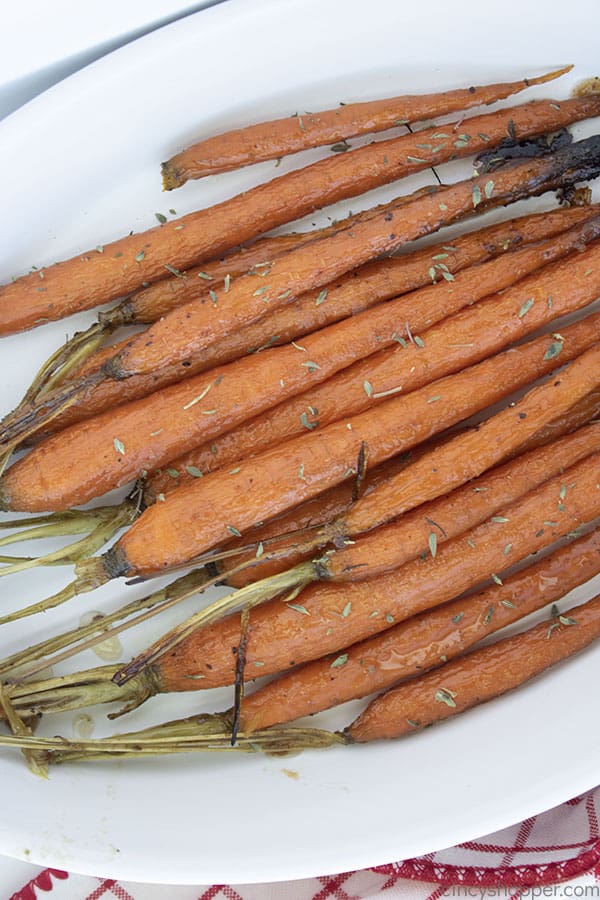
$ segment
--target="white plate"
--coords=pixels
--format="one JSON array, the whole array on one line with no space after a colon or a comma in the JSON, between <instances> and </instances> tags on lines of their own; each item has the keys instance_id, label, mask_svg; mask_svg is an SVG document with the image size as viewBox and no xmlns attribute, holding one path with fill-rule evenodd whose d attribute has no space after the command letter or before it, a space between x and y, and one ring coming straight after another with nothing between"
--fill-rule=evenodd
<instances>
[{"instance_id":1,"label":"white plate","mask_svg":"<svg viewBox=\"0 0 600 900\"><path fill-rule=\"evenodd\" d=\"M577 0L564 8L564 22L551 21L541 3L506 2L481 14L468 0L405 4L392 0L230 1L137 41L54 88L0 125L0 169L3 173L0 280L155 223L154 212L186 211L218 200L274 174L273 163L189 185L177 193L161 194L158 164L197 133L304 109L324 108L342 100L520 77L573 61L577 72L555 86L556 96L566 96L577 79L595 74L600 8L594 0ZM55 769L47 783L32 778L17 755L1 752L0 852L76 871L164 883L244 882L287 879L377 864L437 849L495 830L575 795L600 781L600 729L595 682L600 674L600 646L516 693L403 742L306 754L290 760L202 756ZM3 341L0 409L10 408L27 384L33 368L63 336L91 320L90 314ZM2 653L78 620L84 609L115 606L125 588L111 586L44 616L2 631ZM153 701L121 725L130 728L200 708L222 709L230 704L229 690ZM0 582L3 608L40 597L65 583L65 573L55 569ZM132 632L123 637L125 658L148 639ZM343 206L356 209L399 190L392 187ZM71 734L73 715L48 723L47 730ZM347 722L353 710L346 708L326 721ZM399 188L402 193L428 178L422 176ZM99 664L90 652L81 665ZM143 593L138 587L126 589L128 597Z\"/></svg>"}]
</instances>

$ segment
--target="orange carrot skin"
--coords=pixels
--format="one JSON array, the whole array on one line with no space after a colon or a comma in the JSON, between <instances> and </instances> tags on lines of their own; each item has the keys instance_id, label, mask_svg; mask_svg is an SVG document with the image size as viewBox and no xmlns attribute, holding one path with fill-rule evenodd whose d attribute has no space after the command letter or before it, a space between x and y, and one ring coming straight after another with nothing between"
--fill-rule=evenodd
<instances>
[{"instance_id":1,"label":"orange carrot skin","mask_svg":"<svg viewBox=\"0 0 600 900\"><path fill-rule=\"evenodd\" d=\"M360 536L360 540L317 562L316 567L319 578L343 581L367 579L391 571L423 553L436 553L438 546L478 525L495 512L532 490L544 481L589 455L600 446L600 424L591 424L546 446L534 449L488 472L451 492L406 513L399 519ZM227 582L237 587L260 577L260 561L251 570L233 576ZM382 486L372 484L369 491L386 489L388 482L397 474L390 470ZM229 566L241 561L237 556ZM288 567L283 560L281 571Z\"/></svg>"},{"instance_id":2,"label":"orange carrot skin","mask_svg":"<svg viewBox=\"0 0 600 900\"><path fill-rule=\"evenodd\" d=\"M598 375L596 367L600 361L600 348L596 343L553 379L552 383L533 388L528 395L530 404L542 400L535 410L513 416L510 407L480 425L478 431L467 432L455 438L451 450L449 443L439 450L434 466L428 459L417 460L411 470L411 483L400 473L386 483L385 492L376 490L349 511L339 529L347 528L347 534L359 534L395 517L403 512L448 491L450 483L439 476L447 459L452 458L454 483L462 484L487 469L486 460L503 458L509 450L502 454L501 448L514 441L514 436L502 431L503 423L517 432L522 428L529 434L535 434L552 416L544 412L545 403L552 407L552 398L558 400L559 392L565 389L567 381L575 382L581 373L589 388L581 393L580 398L597 386L592 383ZM588 319L577 324L581 330L589 326ZM481 440L482 435L494 441L493 447ZM581 371L588 363L591 369L587 372ZM594 316L596 329L600 320ZM472 450L477 456L470 456Z\"/></svg>"},{"instance_id":3,"label":"orange carrot skin","mask_svg":"<svg viewBox=\"0 0 600 900\"><path fill-rule=\"evenodd\" d=\"M236 129L203 140L178 153L162 165L164 189L169 190L182 186L188 179L195 179L295 153L301 150L341 141L354 136L378 132L400 125L448 114L504 99L533 85L547 82L570 70L563 69L537 79L527 79L517 82L472 87L425 95L408 95L341 105L337 108L316 113L306 113Z\"/></svg>"},{"instance_id":4,"label":"orange carrot skin","mask_svg":"<svg viewBox=\"0 0 600 900\"><path fill-rule=\"evenodd\" d=\"M394 572L369 580L344 584L322 583L308 586L293 603L306 609L306 614L276 599L251 610L247 653L247 678L272 674L341 650L377 634L406 619L446 602L506 567L505 546L511 542L513 546L511 564L550 545L561 536L594 519L600 512L600 490L597 477L600 458L596 453L505 509L506 524L487 522L442 546L435 557L413 560ZM233 615L193 634L153 666L153 678L159 690L170 691L203 689L232 683L235 676L235 657L232 649L239 644L240 620L238 615ZM562 513L557 512L559 492L565 479L569 485ZM342 615L349 603L350 613Z\"/></svg>"},{"instance_id":5,"label":"orange carrot skin","mask_svg":"<svg viewBox=\"0 0 600 900\"><path fill-rule=\"evenodd\" d=\"M350 485L343 483L272 521L280 523L279 534L285 534L307 524L318 525L342 515L350 508ZM600 391L595 391L587 395L576 405L533 435L514 453L506 459L509 460L570 434L585 426L600 413ZM288 554L281 554L284 544L283 540L277 543L278 556L274 558L260 558L250 569L234 574L228 574L234 564L225 559L217 564L217 568L226 575L226 584L238 588L243 587L248 583L280 573L300 562L310 560L315 551L298 546L298 540L290 537L287 542L289 550ZM411 463L423 453L428 452L434 445L443 443L443 438L423 445L400 458L395 457L368 473L363 496L378 486L374 476L385 470L385 478L393 477L392 465L402 462L402 466ZM320 503L328 507L330 494L347 498L347 502L336 507L332 502L332 513L328 517L324 510L322 517L317 512ZM316 511L311 520L302 525L296 524L304 507ZM246 556L240 555L235 559L253 562L254 551ZM406 514L403 521L423 510L424 505L412 513ZM361 547L369 538L369 534L361 536ZM264 531L274 529L274 524L268 523ZM259 526L257 539L262 540ZM429 541L429 532L423 545ZM345 493L336 493L343 488ZM340 509L336 514L333 508Z\"/></svg>"},{"instance_id":6,"label":"orange carrot skin","mask_svg":"<svg viewBox=\"0 0 600 900\"><path fill-rule=\"evenodd\" d=\"M287 397L301 392L307 384L317 384L349 363L395 342L395 335L405 333L407 319L419 330L497 286L499 266L504 270L505 284L510 282L518 265L505 257L485 265L494 267L486 281L486 269L473 273L468 270L457 277L467 281L464 290L449 281L425 288L306 337L304 343L275 348L182 382L142 400L121 407L116 420L112 409L48 440L6 472L2 489L14 509L38 509L41 503L50 504L52 509L64 509L84 502L136 477L140 471L164 464L178 455L185 447L211 439ZM552 250L544 246L515 251L540 263ZM295 425L303 421L304 400L291 415ZM556 246L572 243L571 231L555 238ZM409 379L418 386L423 357ZM196 464L183 462L176 470L194 473ZM391 359L392 377L403 371L403 357L398 368ZM575 232L595 226L594 221L576 227ZM276 435L281 427L269 421L269 429ZM594 283L588 277L584 288L589 291ZM426 382L433 380L426 368L424 378ZM81 460L78 468L71 465L74 458ZM359 398L365 394L360 380ZM411 360L407 360L406 370L412 367Z\"/></svg>"},{"instance_id":7,"label":"orange carrot skin","mask_svg":"<svg viewBox=\"0 0 600 900\"><path fill-rule=\"evenodd\" d=\"M600 446L600 425L593 424L540 450L534 450L469 482L451 493L419 506L403 516L400 520L380 527L363 535L357 544L339 550L323 566L327 577L343 581L361 579L363 570L370 577L393 570L423 552L434 552L437 545L478 525L494 511L512 502L544 481L588 455Z\"/></svg>"},{"instance_id":8,"label":"orange carrot skin","mask_svg":"<svg viewBox=\"0 0 600 900\"><path fill-rule=\"evenodd\" d=\"M238 248L219 259L206 261L203 265L192 268L171 277L165 278L135 292L114 311L110 310L108 314L100 313L99 319L117 325L153 323L181 303L199 299L210 303L209 290L222 288L224 280L228 275L232 278L246 273L257 265L261 265L313 239L318 235L310 233L288 234L260 239L248 247Z\"/></svg>"},{"instance_id":9,"label":"orange carrot skin","mask_svg":"<svg viewBox=\"0 0 600 900\"><path fill-rule=\"evenodd\" d=\"M408 313L396 326L395 339L405 344L362 359L333 377L226 433L197 447L174 461L172 467L182 473L178 483L190 482L189 468L207 473L261 452L269 447L339 420L347 415L355 415L381 402L392 393L407 393L443 376L479 361L560 316L591 303L600 288L600 243L596 243L586 253L572 255L563 262L558 262L493 297L471 306L435 325L443 317L442 308L447 315L488 294L492 286L502 290L534 267L536 249L525 247L513 254L464 271L452 283L419 291L420 309ZM149 487L154 495L169 490L165 473L150 478ZM558 254L571 242L567 231L545 252ZM407 324L421 345L406 346ZM434 324L425 334L421 329ZM382 339L380 346L391 343ZM595 234L597 222L590 233Z\"/></svg>"},{"instance_id":10,"label":"orange carrot skin","mask_svg":"<svg viewBox=\"0 0 600 900\"><path fill-rule=\"evenodd\" d=\"M180 488L144 512L104 559L113 575L156 572L187 561L261 521L267 520L351 476L363 443L367 443L371 467L432 437L553 368L553 360L547 358L548 338L542 337L425 388L327 428L290 441L241 464L234 475L220 471ZM553 381L553 389L534 388L538 409L520 420L521 408L526 400L495 418L511 432L517 445L599 385L600 349L586 324L577 323L565 338L563 354L593 345ZM508 437L497 441L505 450L496 457L501 460L510 450ZM353 506L353 512L370 503L377 490ZM432 389L446 397L443 403L431 404ZM341 523L343 527L359 519L350 512ZM428 480L427 489L438 482L433 474ZM461 473L466 463L462 459L456 467Z\"/></svg>"},{"instance_id":11,"label":"orange carrot skin","mask_svg":"<svg viewBox=\"0 0 600 900\"><path fill-rule=\"evenodd\" d=\"M273 180L214 206L187 215L137 235L128 236L104 245L103 254L93 250L44 269L44 292L38 291L40 281L38 273L26 275L0 289L0 335L10 334L122 296L138 289L145 282L151 283L167 276L166 264L181 270L216 256L256 236L344 198L356 196L376 187L454 157L467 156L498 144L507 136L512 120L517 139L553 130L600 113L600 98L591 96L556 103L540 101L474 118L469 121L470 139L464 147L449 146L436 153L415 146L428 141L439 129L435 128L376 144L333 157ZM481 132L487 136L487 142L478 136Z\"/></svg>"},{"instance_id":12,"label":"orange carrot skin","mask_svg":"<svg viewBox=\"0 0 600 900\"><path fill-rule=\"evenodd\" d=\"M220 260L212 260L180 273L172 278L152 284L136 292L125 303L119 304L117 324L143 324L153 323L181 304L198 299L204 303L210 302L210 290L223 290L228 276L232 278L250 272L256 275L266 277L272 262L289 251L344 230L356 224L368 221L384 209L385 203L381 205L352 214L344 219L334 221L328 226L310 231L262 238L245 247L228 253ZM420 197L432 192L431 186L425 186L404 197L401 204L407 204ZM108 315L108 321L114 320L112 310ZM101 322L106 317L101 312L99 316Z\"/></svg>"},{"instance_id":13,"label":"orange carrot skin","mask_svg":"<svg viewBox=\"0 0 600 900\"><path fill-rule=\"evenodd\" d=\"M225 298L216 294L210 307L192 302L177 308L132 342L127 349L104 366L107 375L120 379L185 359L236 328L245 326L262 318L304 291L323 287L344 273L382 254L390 252L408 242L491 206L513 202L527 195L543 193L556 182L565 168L580 178L581 157L585 155L587 171L590 152L595 153L597 141L589 139L543 159L508 164L495 173L493 181L486 175L445 187L406 204L402 198L389 204L378 214L347 229L294 250L274 261L263 284L256 286L256 278L247 275L234 282Z\"/></svg>"},{"instance_id":14,"label":"orange carrot skin","mask_svg":"<svg viewBox=\"0 0 600 900\"><path fill-rule=\"evenodd\" d=\"M488 635L559 599L600 572L600 530L596 529L562 548L518 574L505 579L502 586L495 584L468 598L455 600L409 619L377 636L354 645L345 651L343 665L332 666L333 656L317 660L282 676L250 695L246 694L242 706L243 730L253 730L291 721L388 688L402 680L439 666L461 654Z\"/></svg>"},{"instance_id":15,"label":"orange carrot skin","mask_svg":"<svg viewBox=\"0 0 600 900\"><path fill-rule=\"evenodd\" d=\"M307 384L317 384L354 360L395 342L397 336L407 332L407 321L418 330L490 292L493 287L505 287L517 277L599 233L600 217L576 226L550 242L516 250L511 259L505 256L459 274L454 281L433 285L308 336L303 343L275 348L212 371L208 377L197 376L121 408L116 419L112 409L46 441L8 471L2 487L14 509L38 509L41 503L51 504L51 509L62 509L82 503L136 477L140 471L161 465L178 456L185 447L209 440L270 407L277 401L300 393ZM527 301L534 284L529 279L515 297L499 298L500 313L494 306L489 317L493 325L475 348L459 334L454 350L447 349L452 340L441 333L441 349L423 353L417 348L377 357L329 388L308 401L302 396L283 416L280 406L258 428L273 444L312 426L314 416L307 420L307 409L319 408L326 422L371 406L371 394L364 385L375 384L383 394L401 382L406 392L481 358L562 312L562 293L557 285L555 306L550 310L545 302L546 282L564 279L563 271L553 267L541 276L544 301L530 317L516 317L523 302ZM595 286L600 287L600 243L569 266L569 309L593 299ZM173 470L194 476L199 464L184 460L167 470L166 480ZM245 454L257 451L243 432ZM513 335L507 323L497 328L495 318L513 320ZM599 278L588 275L597 255ZM580 286L579 270L588 273ZM157 486L155 497L164 492L164 485ZM71 465L73 459L81 460L78 468Z\"/></svg>"},{"instance_id":16,"label":"orange carrot skin","mask_svg":"<svg viewBox=\"0 0 600 900\"><path fill-rule=\"evenodd\" d=\"M440 669L398 687L374 700L346 731L356 743L402 736L448 718L481 703L486 702L520 686L552 666L583 650L600 636L600 594L591 600L570 610L565 618L572 619L576 625L559 622L544 622L522 633L472 652Z\"/></svg>"},{"instance_id":17,"label":"orange carrot skin","mask_svg":"<svg viewBox=\"0 0 600 900\"><path fill-rule=\"evenodd\" d=\"M346 197L355 196L446 159L470 155L501 142L513 121L515 137L520 138L555 129L600 113L600 98L586 97L555 104L550 101L541 101L470 120L471 139L465 148L450 147L437 153L417 148L416 143L426 142L438 129L431 129L340 155L259 186L213 207L195 212L138 235L128 236L105 245L103 253L90 251L44 270L44 293L38 292L39 273L24 276L0 290L0 335L24 329L124 295L166 275L166 264L181 270L211 258L253 237ZM487 142L479 137L479 132L487 134Z\"/></svg>"},{"instance_id":18,"label":"orange carrot skin","mask_svg":"<svg viewBox=\"0 0 600 900\"><path fill-rule=\"evenodd\" d=\"M280 345L369 308L376 303L421 287L430 281L432 267L438 286L447 284L435 268L441 254L449 274L455 274L470 265L504 253L523 244L546 239L597 215L600 207L596 206L559 209L510 221L457 237L451 246L441 243L401 257L369 263L327 287L327 296L318 303L322 291L309 292L254 324L234 332L187 360L185 368L178 364L144 375L134 376L122 382L105 381L86 390L79 402L68 407L36 436L36 440L123 403L138 399L180 380L235 360L261 347ZM130 338L96 352L77 370L77 377L91 373L127 345Z\"/></svg>"}]
</instances>

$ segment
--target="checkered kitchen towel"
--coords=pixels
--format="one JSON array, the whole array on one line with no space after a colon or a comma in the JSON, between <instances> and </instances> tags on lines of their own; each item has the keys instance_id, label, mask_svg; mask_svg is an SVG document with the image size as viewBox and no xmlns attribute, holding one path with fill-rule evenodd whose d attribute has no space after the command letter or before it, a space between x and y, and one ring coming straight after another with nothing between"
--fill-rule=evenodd
<instances>
[{"instance_id":1,"label":"checkered kitchen towel","mask_svg":"<svg viewBox=\"0 0 600 900\"><path fill-rule=\"evenodd\" d=\"M439 852L370 869L291 882L256 885L153 886L123 882L112 879L72 875L56 869L39 869L0 857L0 900L157 900L331 900L368 900L377 897L410 900L437 900L444 897L505 898L545 897L600 898L600 834L598 824L600 809L600 786L595 791L492 835Z\"/></svg>"}]
</instances>

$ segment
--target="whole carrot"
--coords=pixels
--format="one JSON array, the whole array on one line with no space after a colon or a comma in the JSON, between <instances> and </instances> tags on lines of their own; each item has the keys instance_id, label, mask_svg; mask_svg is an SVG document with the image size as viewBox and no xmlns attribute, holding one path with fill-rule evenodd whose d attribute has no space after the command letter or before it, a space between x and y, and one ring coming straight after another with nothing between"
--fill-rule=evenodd
<instances>
[{"instance_id":1,"label":"whole carrot","mask_svg":"<svg viewBox=\"0 0 600 900\"><path fill-rule=\"evenodd\" d=\"M57 594L0 619L0 624L51 608L124 574L151 574L195 559L198 554L242 533L232 519L244 528L269 519L353 475L356 458L369 445L371 466L413 446L479 410L554 367L545 337L437 382L447 395L434 414L428 396L430 387L397 400L388 401L387 416L378 409L358 416L260 455L224 477L218 472L176 491L145 511L127 533L104 555L76 563L77 578ZM530 392L517 406L495 416L493 427L485 431L494 437L494 428L507 429L513 440L502 435L495 460L486 448L480 472L513 451L545 424L561 415L598 385L600 351L595 346L576 359L552 383ZM297 571L273 581L246 588L253 603L260 603L281 590L288 577L293 588L298 584ZM572 327L563 352L565 359L598 340L581 322ZM238 605L235 595L210 606L200 615L203 624ZM332 539L339 540L350 516L340 521L340 530L324 528L305 546L305 550ZM5 567L1 574L9 574L42 563L44 559ZM439 477L427 482L431 498L439 491ZM446 490L462 483L448 472ZM415 487L415 502L424 502L418 483ZM461 460L458 478L467 471ZM315 468L308 477L305 461ZM355 510L370 499L366 497L354 506ZM411 508L404 495L404 509ZM307 445L307 438L317 441Z\"/></svg>"},{"instance_id":2,"label":"whole carrot","mask_svg":"<svg viewBox=\"0 0 600 900\"><path fill-rule=\"evenodd\" d=\"M176 491L146 510L114 547L91 565L96 578L156 572L187 561L254 525L352 476L361 446L367 443L371 467L425 440L554 367L553 359L547 359L548 341L544 336L404 397L395 399L349 420L306 435L245 462L235 474L217 472ZM530 391L519 403L495 415L478 433L457 436L443 451L449 465L437 468L437 458L426 481L413 483L414 505L439 495L442 481L446 491L484 471L596 387L600 380L600 348L593 345L551 382ZM355 505L340 525L339 533L348 537L357 522L362 524L353 533L367 530L382 522L381 511L376 509L370 525L360 514L378 493L377 489ZM581 323L571 327L589 347L596 340ZM423 457L403 472L409 484L416 465L421 472L431 461ZM412 507L407 495L395 488L392 496L403 499L396 515ZM454 450L472 452L468 459L454 459ZM445 399L436 405L427 401L438 393ZM337 526L325 540L337 536Z\"/></svg>"},{"instance_id":3,"label":"whole carrot","mask_svg":"<svg viewBox=\"0 0 600 900\"><path fill-rule=\"evenodd\" d=\"M389 688L400 681L444 665L487 636L559 599L600 572L600 531L596 529L522 571L467 598L451 601L390 628L379 635L353 645L340 657L325 657L285 674L244 698L242 706L241 727L245 732L287 722ZM335 659L344 661L335 665Z\"/></svg>"},{"instance_id":4,"label":"whole carrot","mask_svg":"<svg viewBox=\"0 0 600 900\"><path fill-rule=\"evenodd\" d=\"M560 102L542 101L474 118L469 122L469 139L457 148L454 140L447 141L442 149L433 137L440 129L433 129L342 154L281 177L214 206L188 215L138 235L129 236L102 246L103 253L93 250L43 270L43 285L37 271L5 286L0 290L0 334L8 334L49 321L121 296L168 275L167 266L181 270L211 258L255 236L343 198L353 196L453 157L466 156L499 143L510 133L518 138L554 130L600 112L600 100L595 96ZM436 152L417 147L431 140L436 144Z\"/></svg>"},{"instance_id":5,"label":"whole carrot","mask_svg":"<svg viewBox=\"0 0 600 900\"><path fill-rule=\"evenodd\" d=\"M422 332L420 315L407 317L403 326L396 326L394 347L362 359L333 377L305 391L218 437L209 440L170 462L169 470L177 472L178 484L189 483L199 471L205 474L238 461L310 430L318 429L349 415L355 415L394 395L411 391L437 378L478 361L561 316L592 301L600 288L600 246L596 245L587 252L546 267L536 274L503 291L511 279L510 259L506 257L466 271L446 286L449 302L446 313L457 309L464 288L474 285L472 301L487 292L485 277L489 274L499 293L463 310ZM148 489L150 496L168 491L169 472L149 477ZM525 274L525 266L533 262L533 249L524 248L514 255L514 274L518 273L519 261L523 264L520 274ZM434 312L433 301L442 299L443 294L424 289L417 294L427 303L426 310ZM500 268L505 268L505 282L501 281ZM554 349L560 354L559 339Z\"/></svg>"},{"instance_id":6,"label":"whole carrot","mask_svg":"<svg viewBox=\"0 0 600 900\"><path fill-rule=\"evenodd\" d=\"M309 409L319 408L325 423L368 407L375 391L375 399L397 389L399 381L406 392L486 356L564 312L570 311L594 299L600 287L600 242L568 264L549 266L491 306L487 319L475 316L472 306L465 322L433 335L431 350L415 347L405 351L395 343L412 328L418 331L498 288L506 287L516 278L598 235L600 219L594 218L545 243L515 251L513 258L503 257L457 275L455 280L426 288L316 332L296 344L274 348L182 382L163 391L73 427L43 443L6 473L1 490L4 505L20 510L61 509L84 502L176 457L183 448L212 439L277 402L302 392L308 384L318 384L353 361L392 344L399 350L378 355L356 370L314 395L303 396L287 411L278 407L259 424L260 436L267 435L267 446L315 426ZM229 441L235 459L262 448L249 428L241 432L241 441ZM199 465L194 460L169 467L169 472L182 470L194 474ZM526 316L520 314L524 304L531 304L531 294L543 300ZM484 333L474 346L468 325L474 317L477 334ZM556 298L551 309L545 301L551 289Z\"/></svg>"},{"instance_id":7,"label":"whole carrot","mask_svg":"<svg viewBox=\"0 0 600 900\"><path fill-rule=\"evenodd\" d=\"M172 605L174 598L184 599L190 595L189 588L201 590L218 570L224 575L220 580L234 586L243 586L253 580L265 578L282 571L295 563L310 559L312 550L304 551L298 539L299 533L309 528L324 524L345 512L356 499L356 486L345 482L300 505L263 526L256 526L251 535L259 549L245 559L253 566L238 574L223 560L215 567L214 563L177 580L164 591L155 592L116 611L103 619L100 627L97 623L78 627L53 638L48 639L0 661L0 672L16 668L20 670L32 662L62 650L61 661L79 652L81 641L96 642L108 631L115 627L121 631L136 624L130 618L143 610L152 609L166 601ZM593 392L527 440L520 452L542 447L550 441L571 433L591 419L598 410L598 394ZM435 445L434 441L421 445L418 449L391 459L367 473L362 484L362 496L423 454L430 451ZM263 541L272 547L275 540L277 555L263 558L264 546ZM40 665L32 670L33 675L42 670ZM237 559L244 564L243 553ZM99 632L101 637L92 637ZM566 461L564 456L558 463Z\"/></svg>"},{"instance_id":8,"label":"whole carrot","mask_svg":"<svg viewBox=\"0 0 600 900\"><path fill-rule=\"evenodd\" d=\"M267 160L280 158L304 149L345 141L349 137L383 131L392 127L432 118L481 105L492 103L537 84L547 83L571 70L569 66L539 77L510 83L471 87L433 94L407 95L340 105L336 108L317 113L309 112L236 129L207 138L178 153L162 165L163 186L165 190L171 190L181 186L189 180L227 171ZM342 152L350 148L344 143L338 150Z\"/></svg>"},{"instance_id":9,"label":"whole carrot","mask_svg":"<svg viewBox=\"0 0 600 900\"><path fill-rule=\"evenodd\" d=\"M576 606L551 623L544 622L521 633L470 653L440 669L398 687L375 699L345 732L352 742L364 742L402 736L448 718L481 703L486 702L520 686L550 667L584 649L600 636L600 594L586 603Z\"/></svg>"},{"instance_id":10,"label":"whole carrot","mask_svg":"<svg viewBox=\"0 0 600 900\"><path fill-rule=\"evenodd\" d=\"M78 400L49 422L37 439L110 408L140 398L182 379L232 361L259 349L283 344L352 315L356 315L376 303L421 287L432 280L443 287L450 277L469 266L512 250L522 245L547 239L597 215L598 206L562 208L507 221L455 238L451 245L442 243L391 259L372 262L344 276L325 289L309 292L254 324L231 334L190 358L184 367L176 364L146 375L134 376L122 382L106 381L86 389ZM140 293L126 302L135 321L155 321L164 301L139 305ZM121 343L99 350L77 369L78 378L96 370L127 343L127 339ZM166 281L153 286L154 290L171 282ZM183 280L174 278L178 285Z\"/></svg>"},{"instance_id":11,"label":"whole carrot","mask_svg":"<svg viewBox=\"0 0 600 900\"><path fill-rule=\"evenodd\" d=\"M290 605L275 599L251 611L246 654L246 678L275 673L347 648L421 612L438 606L492 576L496 582L507 565L506 546L511 543L511 565L546 547L563 535L594 519L600 512L600 490L597 485L599 457L595 453L503 510L504 523L487 522L441 546L435 557L417 558L391 573L363 581L310 585ZM240 617L233 615L191 633L172 651L153 661L144 672L157 692L204 689L233 683L236 669L235 650L240 640ZM566 482L569 486L563 512L558 511L561 488ZM121 683L134 671L130 663L114 678Z\"/></svg>"},{"instance_id":12,"label":"whole carrot","mask_svg":"<svg viewBox=\"0 0 600 900\"><path fill-rule=\"evenodd\" d=\"M345 585L323 584L308 586L296 601L284 603L277 599L251 611L245 675L246 679L278 672L339 651L388 629L404 620L454 598L508 565L505 549L509 541L514 549L511 564L553 544L565 532L571 532L600 514L600 492L597 486L598 453L571 467L566 473L544 484L505 509L504 523L488 522L443 545L435 557L414 560L389 575ZM187 636L178 647L129 679L131 665L122 668L106 666L36 683L17 684L11 688L11 702L22 712L60 711L100 702L122 700L134 706L156 693L199 690L230 684L234 682L240 633L240 619L235 614ZM557 521L557 502L563 483L568 483L568 499Z\"/></svg>"},{"instance_id":13,"label":"whole carrot","mask_svg":"<svg viewBox=\"0 0 600 900\"><path fill-rule=\"evenodd\" d=\"M0 436L5 453L57 414L67 404L72 403L80 391L106 377L120 379L179 360L184 365L189 356L234 328L263 317L271 309L282 305L298 290L321 286L333 277L419 233L426 233L490 203L513 201L528 193L542 193L552 184L589 177L596 171L600 138L590 138L542 160L508 165L495 175L495 181L477 178L444 188L442 210L438 201L440 194L422 197L401 209L392 233L390 222L394 221L393 202L387 211L356 227L315 243L287 254L284 267L275 259L268 278L269 283L255 289L255 281L248 276L239 279L228 294L226 311L216 303L207 317L205 308L192 303L179 308L154 325L146 334L132 340L128 347L104 365L100 372L47 397L13 419L6 420Z\"/></svg>"}]
</instances>

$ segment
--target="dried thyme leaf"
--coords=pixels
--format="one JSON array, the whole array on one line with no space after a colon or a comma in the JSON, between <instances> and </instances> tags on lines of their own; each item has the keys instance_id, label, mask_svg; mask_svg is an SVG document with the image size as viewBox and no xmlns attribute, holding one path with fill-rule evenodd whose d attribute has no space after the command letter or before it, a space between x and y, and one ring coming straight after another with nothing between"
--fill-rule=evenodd
<instances>
[{"instance_id":1,"label":"dried thyme leaf","mask_svg":"<svg viewBox=\"0 0 600 900\"><path fill-rule=\"evenodd\" d=\"M346 664L348 660L348 654L344 653L336 658L331 664L330 668L335 668L340 667Z\"/></svg>"},{"instance_id":2,"label":"dried thyme leaf","mask_svg":"<svg viewBox=\"0 0 600 900\"><path fill-rule=\"evenodd\" d=\"M451 708L455 708L456 704L454 698L458 695L449 689L441 688L435 694L434 698L437 702L444 703Z\"/></svg>"}]
</instances>

